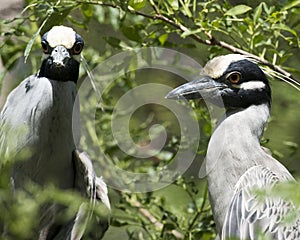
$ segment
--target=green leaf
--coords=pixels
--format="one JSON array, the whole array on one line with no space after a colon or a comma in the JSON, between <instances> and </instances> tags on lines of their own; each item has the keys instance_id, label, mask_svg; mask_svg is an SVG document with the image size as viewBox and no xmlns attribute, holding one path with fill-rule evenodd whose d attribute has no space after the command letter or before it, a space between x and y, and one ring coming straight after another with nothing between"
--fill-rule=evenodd
<instances>
[{"instance_id":1,"label":"green leaf","mask_svg":"<svg viewBox=\"0 0 300 240\"><path fill-rule=\"evenodd\" d=\"M203 29L199 28L194 30L189 30L182 33L181 36L183 38L184 38L191 35L196 34L200 32L203 32Z\"/></svg>"},{"instance_id":2,"label":"green leaf","mask_svg":"<svg viewBox=\"0 0 300 240\"><path fill-rule=\"evenodd\" d=\"M115 227L120 227L129 225L131 223L127 220L129 219L122 220L124 219L118 218L112 218L111 221L111 225Z\"/></svg>"},{"instance_id":3,"label":"green leaf","mask_svg":"<svg viewBox=\"0 0 300 240\"><path fill-rule=\"evenodd\" d=\"M181 0L179 0L181 4L183 9L182 8L182 13L190 18L192 17L192 14L189 8L189 7L188 3L184 2Z\"/></svg>"},{"instance_id":4,"label":"green leaf","mask_svg":"<svg viewBox=\"0 0 300 240\"><path fill-rule=\"evenodd\" d=\"M277 29L282 31L286 31L292 34L296 37L297 37L297 32L286 25L284 24L274 24L271 29Z\"/></svg>"},{"instance_id":5,"label":"green leaf","mask_svg":"<svg viewBox=\"0 0 300 240\"><path fill-rule=\"evenodd\" d=\"M284 141L283 144L291 149L295 150L298 149L298 144L294 142L290 141Z\"/></svg>"},{"instance_id":6,"label":"green leaf","mask_svg":"<svg viewBox=\"0 0 300 240\"><path fill-rule=\"evenodd\" d=\"M256 8L254 12L253 19L254 25L257 23L259 18L260 18L262 11L262 4L264 3L260 3L258 7Z\"/></svg>"},{"instance_id":7,"label":"green leaf","mask_svg":"<svg viewBox=\"0 0 300 240\"><path fill-rule=\"evenodd\" d=\"M282 65L291 57L295 54L291 53L285 53L280 59L280 60L279 64Z\"/></svg>"},{"instance_id":8,"label":"green leaf","mask_svg":"<svg viewBox=\"0 0 300 240\"><path fill-rule=\"evenodd\" d=\"M130 40L137 42L141 42L142 39L140 35L139 34L138 27L132 26L123 26L122 29L123 34Z\"/></svg>"},{"instance_id":9,"label":"green leaf","mask_svg":"<svg viewBox=\"0 0 300 240\"><path fill-rule=\"evenodd\" d=\"M122 47L120 45L121 41L121 40L117 38L113 37L104 37L104 40L110 45L115 48L119 48L118 49Z\"/></svg>"},{"instance_id":10,"label":"green leaf","mask_svg":"<svg viewBox=\"0 0 300 240\"><path fill-rule=\"evenodd\" d=\"M175 12L176 11L179 9L179 5L178 0L168 0L168 2Z\"/></svg>"},{"instance_id":11,"label":"green leaf","mask_svg":"<svg viewBox=\"0 0 300 240\"><path fill-rule=\"evenodd\" d=\"M164 224L164 230L171 230L176 229L176 225L175 224L171 222L168 222Z\"/></svg>"},{"instance_id":12,"label":"green leaf","mask_svg":"<svg viewBox=\"0 0 300 240\"><path fill-rule=\"evenodd\" d=\"M41 25L37 31L33 36L28 43L24 52L24 56L25 58L24 62L26 63L27 59L29 56L31 50L34 43L34 42L39 35L42 29L48 20L51 15L52 14L48 15Z\"/></svg>"},{"instance_id":13,"label":"green leaf","mask_svg":"<svg viewBox=\"0 0 300 240\"><path fill-rule=\"evenodd\" d=\"M133 8L134 10L138 10L144 8L146 4L146 0L130 0L129 2L129 6Z\"/></svg>"},{"instance_id":14,"label":"green leaf","mask_svg":"<svg viewBox=\"0 0 300 240\"><path fill-rule=\"evenodd\" d=\"M300 0L295 0L291 2L290 2L285 6L284 6L283 10L288 10L297 6L300 5Z\"/></svg>"},{"instance_id":15,"label":"green leaf","mask_svg":"<svg viewBox=\"0 0 300 240\"><path fill-rule=\"evenodd\" d=\"M161 35L160 35L158 39L161 45L164 45L168 38L168 34L166 33Z\"/></svg>"},{"instance_id":16,"label":"green leaf","mask_svg":"<svg viewBox=\"0 0 300 240\"><path fill-rule=\"evenodd\" d=\"M81 8L82 12L87 19L91 18L93 15L93 10L92 6L87 4L83 4Z\"/></svg>"},{"instance_id":17,"label":"green leaf","mask_svg":"<svg viewBox=\"0 0 300 240\"><path fill-rule=\"evenodd\" d=\"M225 15L230 16L235 16L243 14L251 10L252 10L252 8L246 5L238 5L228 10L225 14Z\"/></svg>"}]
</instances>

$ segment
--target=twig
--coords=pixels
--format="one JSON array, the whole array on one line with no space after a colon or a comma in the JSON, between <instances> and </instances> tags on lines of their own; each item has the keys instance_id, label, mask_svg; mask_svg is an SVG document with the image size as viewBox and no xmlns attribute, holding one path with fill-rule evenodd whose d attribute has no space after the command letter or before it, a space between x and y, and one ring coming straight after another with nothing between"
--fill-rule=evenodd
<instances>
[{"instance_id":1,"label":"twig","mask_svg":"<svg viewBox=\"0 0 300 240\"><path fill-rule=\"evenodd\" d=\"M203 39L195 33L187 35L199 43L204 44L210 46L219 46L230 51L231 52L243 55L245 55L258 62L283 75L287 82L292 82L300 84L298 80L294 78L292 74L285 70L281 67L272 63L265 59L249 52L236 47L226 42L217 39L213 36L206 32L204 32L208 39ZM182 33L189 32L189 29L181 23L178 23L160 13L159 8L155 5L153 1L149 1L155 13L154 15L149 14L130 8L127 9L128 12L135 15L139 15L149 19L156 20L160 20L178 29ZM122 7L118 5L111 3L106 3L102 1L77 1L78 4L85 3L110 7L122 10Z\"/></svg>"},{"instance_id":2,"label":"twig","mask_svg":"<svg viewBox=\"0 0 300 240\"><path fill-rule=\"evenodd\" d=\"M207 196L208 191L208 187L206 184L205 189L203 196L203 201L200 208L198 209L197 207L197 212L196 214L189 225L189 226L188 230L191 231L194 226L194 225L199 217L203 212L204 207L205 207ZM196 205L195 205L196 207L198 206Z\"/></svg>"},{"instance_id":3,"label":"twig","mask_svg":"<svg viewBox=\"0 0 300 240\"><path fill-rule=\"evenodd\" d=\"M136 200L132 203L133 205L133 206L137 207L140 213L143 215L152 223L160 230L163 230L164 226L164 225L155 218L147 209L143 208L140 202ZM171 232L176 239L183 239L184 237L181 233L176 230L172 230Z\"/></svg>"},{"instance_id":4,"label":"twig","mask_svg":"<svg viewBox=\"0 0 300 240\"><path fill-rule=\"evenodd\" d=\"M195 34L188 35L192 38L198 42L204 44L211 46L216 45L228 50L234 53L245 55L255 60L264 65L269 67L285 76L287 79L291 79L298 82L292 75L292 74L286 71L282 68L277 65L275 65L265 59L246 51L229 44L223 41L218 40L207 32L203 33L208 37L208 40L206 40L202 39L199 35ZM154 4L153 8L154 7L156 13L155 18L163 21L169 24L178 29L183 33L189 31L189 29L183 25L179 23L177 23L170 19L160 14L156 6ZM150 17L153 18L153 16Z\"/></svg>"}]
</instances>

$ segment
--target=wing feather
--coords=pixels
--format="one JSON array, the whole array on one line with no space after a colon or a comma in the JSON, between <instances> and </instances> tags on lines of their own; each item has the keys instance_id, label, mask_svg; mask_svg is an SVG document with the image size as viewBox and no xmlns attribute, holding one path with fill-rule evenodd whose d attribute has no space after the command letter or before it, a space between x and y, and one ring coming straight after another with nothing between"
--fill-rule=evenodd
<instances>
[{"instance_id":1,"label":"wing feather","mask_svg":"<svg viewBox=\"0 0 300 240\"><path fill-rule=\"evenodd\" d=\"M225 218L222 233L222 240L229 239L253 240L258 239L258 236L261 232L271 239L282 239L289 240L300 239L300 221L299 217L289 224L283 221L284 218L293 211L296 211L295 206L290 202L278 197L271 196L267 196L262 199L254 190L257 189L270 189L281 180L276 174L266 167L260 166L254 166L247 170L242 176L236 184L234 194Z\"/></svg>"},{"instance_id":2,"label":"wing feather","mask_svg":"<svg viewBox=\"0 0 300 240\"><path fill-rule=\"evenodd\" d=\"M108 196L108 192L107 187L105 183L102 179L102 177L97 177L91 160L87 153L75 150L73 154L73 158L75 166L76 172L75 180L76 184L76 187L90 199L88 205L85 203L82 204L77 214L71 234L71 239L80 239L83 234L87 224L94 226L94 233L89 233L94 235L91 239L100 239L106 231L108 227L109 223L109 214L102 219L99 218L93 219L97 216L92 216L93 211L96 204L103 203L106 208L110 211L110 204Z\"/></svg>"},{"instance_id":3,"label":"wing feather","mask_svg":"<svg viewBox=\"0 0 300 240\"><path fill-rule=\"evenodd\" d=\"M34 74L24 80L10 93L4 106L0 114L0 152L1 160L8 158L12 158L31 143L33 139L37 139L37 132L35 131L38 126L37 120L39 119L41 113L36 112L37 108L42 106L47 107L45 103L52 104L51 93L51 83L43 79L38 79Z\"/></svg>"}]
</instances>

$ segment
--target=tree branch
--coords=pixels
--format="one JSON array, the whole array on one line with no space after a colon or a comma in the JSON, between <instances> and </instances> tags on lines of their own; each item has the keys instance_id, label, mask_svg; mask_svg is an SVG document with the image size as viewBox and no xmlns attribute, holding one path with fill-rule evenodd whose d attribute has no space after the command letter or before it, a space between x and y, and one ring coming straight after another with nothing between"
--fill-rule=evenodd
<instances>
[{"instance_id":1,"label":"tree branch","mask_svg":"<svg viewBox=\"0 0 300 240\"><path fill-rule=\"evenodd\" d=\"M198 42L202 44L208 45L211 46L216 45L235 53L247 56L251 58L277 72L283 75L287 82L289 82L293 85L294 84L300 86L300 82L293 77L293 75L277 65L273 64L267 60L263 58L246 51L229 44L223 41L220 41L205 31L204 33L208 38L208 40L206 40L202 39L199 35L195 34L188 35L192 38ZM183 33L188 32L189 32L189 29L183 25L179 23L177 23L161 14L160 13L156 5L153 3L152 5L155 11L155 18L161 20L178 29ZM297 86L295 86L298 90Z\"/></svg>"},{"instance_id":2,"label":"tree branch","mask_svg":"<svg viewBox=\"0 0 300 240\"><path fill-rule=\"evenodd\" d=\"M199 43L211 46L219 46L233 53L244 55L258 62L259 63L268 67L273 71L278 72L274 76L292 85L299 90L300 82L294 78L292 74L285 70L281 67L272 63L265 59L242 49L236 47L226 42L217 39L213 36L206 32L204 32L208 39L203 39L198 35L194 33L194 34L187 35ZM190 31L187 27L180 23L178 23L160 13L159 8L155 5L153 1L149 1L153 9L155 14L153 15L129 8L128 7L127 11L135 15L139 15L149 19L156 20L160 20L172 26L177 29L182 33L187 33ZM122 10L122 7L118 5L111 3L106 3L102 1L77 1L77 3L85 3L110 7Z\"/></svg>"},{"instance_id":3,"label":"tree branch","mask_svg":"<svg viewBox=\"0 0 300 240\"><path fill-rule=\"evenodd\" d=\"M146 209L142 207L141 203L136 200L131 204L138 208L139 212L143 215L152 223L160 230L163 230L164 226L161 222L160 222ZM172 230L171 232L173 236L177 239L183 239L184 237L181 233L176 230Z\"/></svg>"}]
</instances>

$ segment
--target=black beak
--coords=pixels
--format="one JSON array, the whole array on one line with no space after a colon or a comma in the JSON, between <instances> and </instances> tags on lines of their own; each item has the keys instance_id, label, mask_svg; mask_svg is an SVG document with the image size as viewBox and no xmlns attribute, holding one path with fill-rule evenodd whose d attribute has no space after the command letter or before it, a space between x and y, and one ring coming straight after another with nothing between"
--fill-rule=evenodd
<instances>
[{"instance_id":1,"label":"black beak","mask_svg":"<svg viewBox=\"0 0 300 240\"><path fill-rule=\"evenodd\" d=\"M189 82L178 87L167 94L166 97L168 99L211 99L216 98L221 96L219 91L228 87L227 85L216 81L210 77L208 76L204 76L199 79Z\"/></svg>"}]
</instances>

